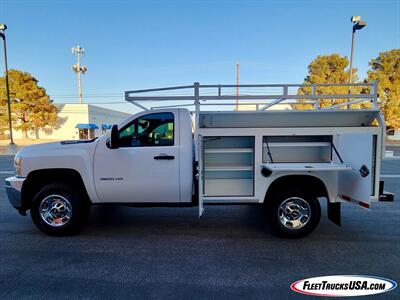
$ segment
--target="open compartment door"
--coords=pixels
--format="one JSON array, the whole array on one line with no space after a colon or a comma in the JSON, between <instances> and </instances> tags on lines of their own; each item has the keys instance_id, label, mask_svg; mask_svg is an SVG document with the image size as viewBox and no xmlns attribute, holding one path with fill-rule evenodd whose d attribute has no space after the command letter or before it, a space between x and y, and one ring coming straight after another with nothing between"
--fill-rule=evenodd
<instances>
[{"instance_id":1,"label":"open compartment door","mask_svg":"<svg viewBox=\"0 0 400 300\"><path fill-rule=\"evenodd\" d=\"M197 163L198 169L198 200L199 218L203 215L204 209L203 205L204 187L204 155L203 144L203 140L202 135L198 134L197 144L198 150L198 165Z\"/></svg>"},{"instance_id":2,"label":"open compartment door","mask_svg":"<svg viewBox=\"0 0 400 300\"><path fill-rule=\"evenodd\" d=\"M371 196L373 193L373 180L375 169L372 162L373 160L373 135L368 133L364 133L360 134L339 134L335 142L338 152L342 159L344 164L352 168L352 170L338 173L338 196L344 200L355 203L364 208L370 209Z\"/></svg>"}]
</instances>

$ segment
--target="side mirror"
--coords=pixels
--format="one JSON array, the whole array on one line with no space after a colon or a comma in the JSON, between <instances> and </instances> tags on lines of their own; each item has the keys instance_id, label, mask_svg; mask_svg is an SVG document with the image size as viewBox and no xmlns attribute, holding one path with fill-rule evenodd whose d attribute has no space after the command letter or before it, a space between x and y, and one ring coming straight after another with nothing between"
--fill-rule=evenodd
<instances>
[{"instance_id":1,"label":"side mirror","mask_svg":"<svg viewBox=\"0 0 400 300\"><path fill-rule=\"evenodd\" d=\"M118 149L120 144L119 133L118 129L118 125L113 125L111 129L110 140L110 148L113 149Z\"/></svg>"}]
</instances>

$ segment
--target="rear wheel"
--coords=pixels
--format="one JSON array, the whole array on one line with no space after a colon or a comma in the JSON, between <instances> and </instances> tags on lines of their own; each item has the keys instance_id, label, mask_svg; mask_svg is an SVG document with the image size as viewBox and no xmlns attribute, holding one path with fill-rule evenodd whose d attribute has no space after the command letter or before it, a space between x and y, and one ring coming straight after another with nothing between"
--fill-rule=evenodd
<instances>
[{"instance_id":1,"label":"rear wheel","mask_svg":"<svg viewBox=\"0 0 400 300\"><path fill-rule=\"evenodd\" d=\"M279 236L293 238L300 238L308 235L315 230L319 223L321 214L321 209L318 199L305 191L300 189L294 189L289 191L275 192L266 199L264 203L264 209L268 222L275 233Z\"/></svg>"},{"instance_id":2,"label":"rear wheel","mask_svg":"<svg viewBox=\"0 0 400 300\"><path fill-rule=\"evenodd\" d=\"M31 216L34 223L39 229L47 234L56 236L67 235L75 233L86 218L89 212L90 207L88 202L79 190L77 190L75 186L59 183L51 183L42 187L34 197L31 209Z\"/></svg>"}]
</instances>

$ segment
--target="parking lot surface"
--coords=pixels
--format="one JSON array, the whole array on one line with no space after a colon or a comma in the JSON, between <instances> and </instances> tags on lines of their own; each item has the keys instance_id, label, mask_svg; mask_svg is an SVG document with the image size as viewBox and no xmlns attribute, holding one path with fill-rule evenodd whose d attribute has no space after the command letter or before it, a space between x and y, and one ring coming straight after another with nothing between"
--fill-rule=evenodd
<instances>
[{"instance_id":1,"label":"parking lot surface","mask_svg":"<svg viewBox=\"0 0 400 300\"><path fill-rule=\"evenodd\" d=\"M386 277L400 283L400 178L393 176L385 177L386 189L396 193L395 203L375 203L370 211L345 203L342 210L342 227L338 227L327 220L324 204L321 224L311 236L298 240L277 239L269 231L260 208L256 206L218 206L206 207L204 218L198 220L196 208L132 208L121 206L94 206L89 220L79 235L59 238L46 236L36 229L29 216L23 218L12 208L5 196L4 179L12 174L12 157L0 156L0 299L95 299L102 298L126 299L152 299L156 298L177 299L289 299L310 298L291 291L290 284L297 280L310 277L329 275L356 274ZM400 175L400 160L392 159L383 163L382 174ZM400 287L391 292L367 299L400 299Z\"/></svg>"}]
</instances>

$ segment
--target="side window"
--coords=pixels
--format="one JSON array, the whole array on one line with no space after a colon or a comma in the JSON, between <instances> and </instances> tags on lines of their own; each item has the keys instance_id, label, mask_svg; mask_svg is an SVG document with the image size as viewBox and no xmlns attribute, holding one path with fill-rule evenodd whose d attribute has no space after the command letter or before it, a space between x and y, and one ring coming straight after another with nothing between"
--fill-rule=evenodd
<instances>
[{"instance_id":1,"label":"side window","mask_svg":"<svg viewBox=\"0 0 400 300\"><path fill-rule=\"evenodd\" d=\"M174 145L174 115L171 113L153 113L155 114L150 114L140 117L120 130L120 147L132 147L155 146L170 146Z\"/></svg>"}]
</instances>

